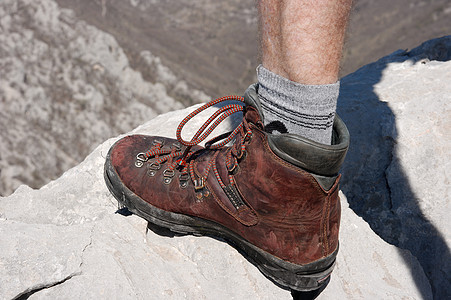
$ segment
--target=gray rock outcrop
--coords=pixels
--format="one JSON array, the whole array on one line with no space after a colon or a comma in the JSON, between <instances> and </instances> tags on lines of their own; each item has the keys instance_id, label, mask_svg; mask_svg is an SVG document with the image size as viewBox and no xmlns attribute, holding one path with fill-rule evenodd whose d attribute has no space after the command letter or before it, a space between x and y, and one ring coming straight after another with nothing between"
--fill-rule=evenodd
<instances>
[{"instance_id":1,"label":"gray rock outcrop","mask_svg":"<svg viewBox=\"0 0 451 300\"><path fill-rule=\"evenodd\" d=\"M144 80L142 74L131 67L125 53L112 36L77 19L71 10L61 9L52 0L1 0L0 6L0 195L6 196L13 192L19 185L24 183L33 187L39 187L58 176L64 171L77 164L99 144L108 138L130 130L159 114L184 107L175 97L195 97L200 101L206 100L206 94L188 88L185 82L177 78L158 58L148 51L142 53L141 68L153 74L153 82Z\"/></svg>"},{"instance_id":2,"label":"gray rock outcrop","mask_svg":"<svg viewBox=\"0 0 451 300\"><path fill-rule=\"evenodd\" d=\"M451 104L451 91L446 79L451 77L451 36L431 41L409 52L399 51L363 68L343 79L338 112L348 124L352 137L352 144L343 172L342 194L343 212L341 230L341 248L330 284L318 299L446 299L449 295L449 276L450 210L449 175ZM118 213L116 203L103 182L103 159L116 138L107 141L95 149L82 163L68 171L58 179L37 190L22 185L12 196L0 198L0 299L108 299L112 298L123 299L231 299L290 299L290 292L279 288L268 280L236 250L224 242L206 237L178 236L170 237L148 228L145 221L133 215L128 216ZM191 111L193 107L161 115L137 128L133 133L173 136L180 120ZM204 123L200 118L189 123L188 134ZM225 124L221 130L225 131L234 124Z\"/></svg>"}]
</instances>

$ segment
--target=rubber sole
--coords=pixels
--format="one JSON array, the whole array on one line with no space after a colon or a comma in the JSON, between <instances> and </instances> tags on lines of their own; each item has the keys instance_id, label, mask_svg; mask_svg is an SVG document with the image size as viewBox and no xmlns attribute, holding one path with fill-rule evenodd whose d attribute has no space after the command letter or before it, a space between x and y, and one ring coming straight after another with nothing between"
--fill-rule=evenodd
<instances>
[{"instance_id":1,"label":"rubber sole","mask_svg":"<svg viewBox=\"0 0 451 300\"><path fill-rule=\"evenodd\" d=\"M153 206L142 199L131 191L123 184L111 163L109 153L106 158L104 176L107 187L118 201L120 205L127 207L129 211L160 227L168 229L172 232L179 234L189 234L197 236L209 236L226 240L245 255L248 260L252 263L267 277L282 287L298 291L310 291L323 288L329 281L329 277L335 265L335 259L338 249L337 249L330 255L317 261L304 265L298 265L280 259L257 247L227 228L217 223L201 218L165 211Z\"/></svg>"}]
</instances>

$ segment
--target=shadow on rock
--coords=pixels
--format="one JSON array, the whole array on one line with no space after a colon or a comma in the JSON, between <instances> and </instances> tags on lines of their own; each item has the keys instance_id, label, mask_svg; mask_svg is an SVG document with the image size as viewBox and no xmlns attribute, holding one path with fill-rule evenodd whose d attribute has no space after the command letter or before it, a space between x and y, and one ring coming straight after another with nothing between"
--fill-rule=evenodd
<instances>
[{"instance_id":1,"label":"shadow on rock","mask_svg":"<svg viewBox=\"0 0 451 300\"><path fill-rule=\"evenodd\" d=\"M384 79L383 75L390 63L401 63L409 61L414 64L421 63L425 64L431 61L447 61L451 59L451 36L449 36L427 42L409 52L400 50L371 64L366 66L342 79L338 109L338 113L347 124L351 137L351 146L342 171L344 175L341 188L347 197L351 208L368 223L375 232L386 241L400 248L407 249L417 258L430 282L435 299L449 299L450 265L451 260L450 251L441 232L422 211L420 203L422 200L417 197L412 189L411 180L405 173L405 169L401 164L396 117L389 105L391 100L380 99L375 87ZM410 267L417 286L423 296L427 295L425 283L418 280L417 271L400 249L400 255ZM388 93L399 94L395 97L403 97L403 92L394 88ZM443 195L437 202L443 201Z\"/></svg>"}]
</instances>

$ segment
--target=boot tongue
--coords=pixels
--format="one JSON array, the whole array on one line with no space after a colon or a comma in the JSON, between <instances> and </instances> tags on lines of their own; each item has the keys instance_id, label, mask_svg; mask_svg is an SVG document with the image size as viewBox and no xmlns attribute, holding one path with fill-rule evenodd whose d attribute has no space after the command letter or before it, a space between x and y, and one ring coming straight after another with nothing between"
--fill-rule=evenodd
<instances>
[{"instance_id":1,"label":"boot tongue","mask_svg":"<svg viewBox=\"0 0 451 300\"><path fill-rule=\"evenodd\" d=\"M258 112L261 122L264 123L264 120L263 111L261 107L260 101L258 97L258 83L257 83L250 85L245 92L244 97L246 107L252 107Z\"/></svg>"}]
</instances>

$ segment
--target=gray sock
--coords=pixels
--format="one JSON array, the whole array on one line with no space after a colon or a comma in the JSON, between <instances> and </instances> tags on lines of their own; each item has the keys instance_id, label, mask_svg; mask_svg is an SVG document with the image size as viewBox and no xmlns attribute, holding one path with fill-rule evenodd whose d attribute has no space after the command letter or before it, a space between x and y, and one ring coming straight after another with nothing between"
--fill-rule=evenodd
<instances>
[{"instance_id":1,"label":"gray sock","mask_svg":"<svg viewBox=\"0 0 451 300\"><path fill-rule=\"evenodd\" d=\"M339 90L339 82L333 84L319 85L305 85L291 81L283 77L272 72L260 65L257 69L259 87L258 92L264 116L264 120L265 130L269 133L275 134L288 133L296 134L323 144L331 144L332 130Z\"/></svg>"}]
</instances>

